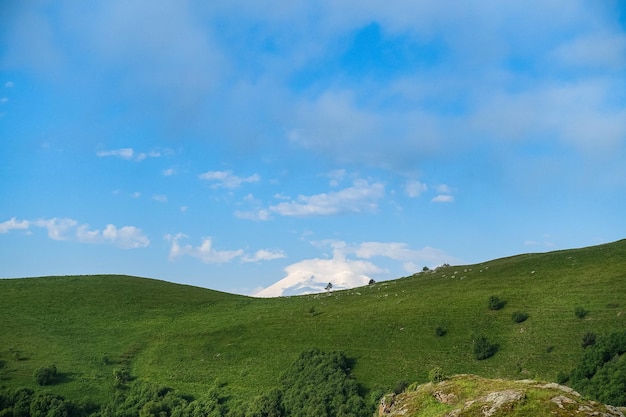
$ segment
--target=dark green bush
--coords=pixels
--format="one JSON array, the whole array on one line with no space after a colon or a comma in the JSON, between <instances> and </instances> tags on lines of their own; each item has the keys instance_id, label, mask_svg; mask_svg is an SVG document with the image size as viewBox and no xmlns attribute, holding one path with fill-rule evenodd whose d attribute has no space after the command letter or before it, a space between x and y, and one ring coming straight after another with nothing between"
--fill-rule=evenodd
<instances>
[{"instance_id":1,"label":"dark green bush","mask_svg":"<svg viewBox=\"0 0 626 417\"><path fill-rule=\"evenodd\" d=\"M586 317L588 315L588 311L582 307L579 306L575 308L574 312L576 316L577 317L581 319Z\"/></svg>"},{"instance_id":2,"label":"dark green bush","mask_svg":"<svg viewBox=\"0 0 626 417\"><path fill-rule=\"evenodd\" d=\"M590 346L595 345L596 341L596 334L592 332L586 332L582 339L582 343L581 344L583 348L586 348Z\"/></svg>"},{"instance_id":3,"label":"dark green bush","mask_svg":"<svg viewBox=\"0 0 626 417\"><path fill-rule=\"evenodd\" d=\"M512 313L512 320L516 323L521 323L528 319L529 315L527 313L519 311L515 311L517 312Z\"/></svg>"},{"instance_id":4,"label":"dark green bush","mask_svg":"<svg viewBox=\"0 0 626 417\"><path fill-rule=\"evenodd\" d=\"M488 302L488 308L491 310L498 310L502 309L505 305L506 301L500 299L499 297L495 296L490 296Z\"/></svg>"},{"instance_id":5,"label":"dark green bush","mask_svg":"<svg viewBox=\"0 0 626 417\"><path fill-rule=\"evenodd\" d=\"M400 394L405 391L408 386L409 386L409 382L405 380L399 380L395 385L393 391L396 394Z\"/></svg>"},{"instance_id":6,"label":"dark green bush","mask_svg":"<svg viewBox=\"0 0 626 417\"><path fill-rule=\"evenodd\" d=\"M483 360L494 356L498 349L498 345L490 343L488 339L484 336L478 336L474 341L474 355L477 360Z\"/></svg>"},{"instance_id":7,"label":"dark green bush","mask_svg":"<svg viewBox=\"0 0 626 417\"><path fill-rule=\"evenodd\" d=\"M448 330L441 326L439 326L435 329L435 333L438 337L442 337L446 335Z\"/></svg>"},{"instance_id":8,"label":"dark green bush","mask_svg":"<svg viewBox=\"0 0 626 417\"><path fill-rule=\"evenodd\" d=\"M559 384L566 384L569 380L570 378L569 373L568 373L561 371L557 374L556 378L556 382Z\"/></svg>"},{"instance_id":9,"label":"dark green bush","mask_svg":"<svg viewBox=\"0 0 626 417\"><path fill-rule=\"evenodd\" d=\"M44 386L53 383L57 376L57 369L55 365L52 365L48 367L41 367L35 370L34 374L34 378L38 385Z\"/></svg>"},{"instance_id":10,"label":"dark green bush","mask_svg":"<svg viewBox=\"0 0 626 417\"><path fill-rule=\"evenodd\" d=\"M113 374L115 381L119 384L123 384L127 383L131 380L130 371L126 368L116 368L113 370Z\"/></svg>"}]
</instances>

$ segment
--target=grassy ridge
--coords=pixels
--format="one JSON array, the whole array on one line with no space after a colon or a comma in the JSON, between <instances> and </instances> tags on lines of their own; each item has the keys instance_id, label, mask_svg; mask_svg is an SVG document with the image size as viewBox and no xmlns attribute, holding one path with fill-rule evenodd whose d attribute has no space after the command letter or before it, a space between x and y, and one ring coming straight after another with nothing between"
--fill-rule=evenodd
<instances>
[{"instance_id":1,"label":"grassy ridge","mask_svg":"<svg viewBox=\"0 0 626 417\"><path fill-rule=\"evenodd\" d=\"M471 373L494 377L554 379L558 371L571 369L580 355L582 337L588 330L599 334L626 329L626 240L610 244L573 250L515 256L474 265L455 266L356 289L325 294L275 299L257 299L154 280L121 276L51 277L0 281L0 386L34 386L33 373L36 368L54 363L62 374L61 382L51 389L70 398L89 398L102 401L111 393L114 367L129 366L133 376L172 387L183 393L200 394L216 380L227 383L234 398L257 394L276 383L277 377L304 349L340 350L356 360L353 373L366 388L393 386L398 380L425 381L430 368L441 365L446 374ZM500 345L498 353L488 360L477 361L472 354L472 341L479 334ZM502 311L487 310L487 300L493 294L508 302ZM511 320L511 313L518 310L528 313L530 319L518 325ZM573 314L578 305L590 311L583 320ZM439 325L449 331L441 338L434 333Z\"/></svg>"}]
</instances>

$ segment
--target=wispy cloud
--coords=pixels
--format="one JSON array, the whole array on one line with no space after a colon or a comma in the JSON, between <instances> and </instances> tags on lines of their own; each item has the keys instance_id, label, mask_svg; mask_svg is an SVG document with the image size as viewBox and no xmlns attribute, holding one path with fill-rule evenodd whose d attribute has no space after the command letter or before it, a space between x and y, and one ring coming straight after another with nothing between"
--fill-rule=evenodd
<instances>
[{"instance_id":1,"label":"wispy cloud","mask_svg":"<svg viewBox=\"0 0 626 417\"><path fill-rule=\"evenodd\" d=\"M170 261L185 255L199 259L204 263L224 263L229 262L235 258L242 256L244 252L242 249L232 250L217 250L213 248L212 238L203 238L200 245L195 247L189 244L185 245L180 245L179 240L187 238L187 235L181 233L174 235L166 234L165 239L171 243L169 255Z\"/></svg>"},{"instance_id":2,"label":"wispy cloud","mask_svg":"<svg viewBox=\"0 0 626 417\"><path fill-rule=\"evenodd\" d=\"M378 201L384 197L384 185L378 182L370 184L367 180L357 180L352 187L346 188L338 191L307 196L303 195L298 196L295 200L284 202L269 207L269 211L282 216L304 217L311 216L325 216L349 213L354 213L371 212L376 210L378 206Z\"/></svg>"},{"instance_id":3,"label":"wispy cloud","mask_svg":"<svg viewBox=\"0 0 626 417\"><path fill-rule=\"evenodd\" d=\"M24 230L30 228L30 222L26 220L18 220L14 217L9 220L2 223L0 223L0 234L5 234L12 230Z\"/></svg>"},{"instance_id":4,"label":"wispy cloud","mask_svg":"<svg viewBox=\"0 0 626 417\"><path fill-rule=\"evenodd\" d=\"M420 195L428 190L428 186L425 184L417 180L411 180L406 182L404 189L406 194L410 197L413 198L419 197Z\"/></svg>"},{"instance_id":5,"label":"wispy cloud","mask_svg":"<svg viewBox=\"0 0 626 417\"><path fill-rule=\"evenodd\" d=\"M89 230L86 225L78 227L76 231L76 236L79 242L90 243L108 243L123 249L128 249L141 248L149 246L150 242L148 238L143 233L139 228L132 226L124 226L119 228L109 223L102 231L98 230Z\"/></svg>"},{"instance_id":6,"label":"wispy cloud","mask_svg":"<svg viewBox=\"0 0 626 417\"><path fill-rule=\"evenodd\" d=\"M452 203L455 201L454 196L450 195L440 194L433 198L432 199L431 201L435 203Z\"/></svg>"},{"instance_id":7,"label":"wispy cloud","mask_svg":"<svg viewBox=\"0 0 626 417\"><path fill-rule=\"evenodd\" d=\"M158 202L165 203L169 200L168 199L166 195L160 194L154 194L152 197L152 199Z\"/></svg>"},{"instance_id":8,"label":"wispy cloud","mask_svg":"<svg viewBox=\"0 0 626 417\"><path fill-rule=\"evenodd\" d=\"M161 152L157 151L143 152L137 152L131 148L119 148L121 149L109 150L102 150L97 152L96 155L99 157L117 157L126 160L133 160L139 162L144 160L147 158L157 158L162 156Z\"/></svg>"},{"instance_id":9,"label":"wispy cloud","mask_svg":"<svg viewBox=\"0 0 626 417\"><path fill-rule=\"evenodd\" d=\"M7 233L8 231L17 229L26 230L35 227L46 229L50 239L61 241L66 240L84 243L110 244L123 249L143 248L149 246L150 241L139 228L132 226L124 226L120 228L112 224L108 224L103 230L90 230L87 224L80 225L75 219L65 218L37 219L32 221L26 220L19 221L13 218L0 224L0 233Z\"/></svg>"},{"instance_id":10,"label":"wispy cloud","mask_svg":"<svg viewBox=\"0 0 626 417\"><path fill-rule=\"evenodd\" d=\"M286 254L281 250L274 250L276 251L268 250L257 250L253 255L249 256L243 256L242 261L247 263L252 262L268 261L271 260L286 258Z\"/></svg>"},{"instance_id":11,"label":"wispy cloud","mask_svg":"<svg viewBox=\"0 0 626 417\"><path fill-rule=\"evenodd\" d=\"M257 210L248 210L250 211L239 210L235 211L234 215L239 219L257 221L265 221L270 220L271 216L269 211L265 209L259 209Z\"/></svg>"},{"instance_id":12,"label":"wispy cloud","mask_svg":"<svg viewBox=\"0 0 626 417\"><path fill-rule=\"evenodd\" d=\"M238 259L244 263L269 261L286 257L284 251L280 250L273 250L261 249L252 254L246 254L243 249L227 250L221 250L215 249L212 237L204 237L200 245L194 246L189 244L181 245L180 240L188 238L184 233L179 233L174 235L170 234L165 235L165 239L171 244L169 255L171 261L183 256L189 256L198 259L203 263L214 264L227 263Z\"/></svg>"},{"instance_id":13,"label":"wispy cloud","mask_svg":"<svg viewBox=\"0 0 626 417\"><path fill-rule=\"evenodd\" d=\"M234 175L232 171L228 170L229 171L209 171L199 175L198 177L203 180L211 181L212 183L211 187L214 188L221 188L220 187L232 189L240 187L243 183L254 183L260 181L260 176L256 173L247 177L241 177Z\"/></svg>"}]
</instances>

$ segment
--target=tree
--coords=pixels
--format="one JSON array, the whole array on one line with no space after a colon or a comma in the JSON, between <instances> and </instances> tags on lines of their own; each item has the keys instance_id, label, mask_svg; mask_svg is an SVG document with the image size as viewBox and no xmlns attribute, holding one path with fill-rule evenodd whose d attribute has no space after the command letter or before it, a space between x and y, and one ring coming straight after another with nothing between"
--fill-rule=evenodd
<instances>
[{"instance_id":1,"label":"tree","mask_svg":"<svg viewBox=\"0 0 626 417\"><path fill-rule=\"evenodd\" d=\"M488 302L488 308L491 310L498 310L502 309L505 305L506 301L500 299L499 297L495 296L490 296Z\"/></svg>"},{"instance_id":2,"label":"tree","mask_svg":"<svg viewBox=\"0 0 626 417\"><path fill-rule=\"evenodd\" d=\"M55 365L51 365L48 367L41 367L35 370L34 375L35 380L37 384L42 386L51 384L57 376L57 369Z\"/></svg>"},{"instance_id":3,"label":"tree","mask_svg":"<svg viewBox=\"0 0 626 417\"><path fill-rule=\"evenodd\" d=\"M474 354L477 360L483 360L492 357L496 353L498 349L498 345L490 343L485 336L480 336L475 339L474 344Z\"/></svg>"}]
</instances>

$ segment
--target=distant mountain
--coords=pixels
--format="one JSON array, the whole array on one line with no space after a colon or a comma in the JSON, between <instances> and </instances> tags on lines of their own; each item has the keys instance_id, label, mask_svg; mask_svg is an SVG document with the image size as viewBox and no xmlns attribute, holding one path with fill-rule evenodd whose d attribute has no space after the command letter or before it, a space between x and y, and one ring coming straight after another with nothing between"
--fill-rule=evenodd
<instances>
[{"instance_id":1,"label":"distant mountain","mask_svg":"<svg viewBox=\"0 0 626 417\"><path fill-rule=\"evenodd\" d=\"M266 297L293 296L320 293L327 291L328 283L332 284L331 290L344 290L366 285L370 282L370 277L349 271L343 271L334 274L332 279L325 275L323 276L309 275L306 270L301 274L290 275L253 295L256 297Z\"/></svg>"}]
</instances>

